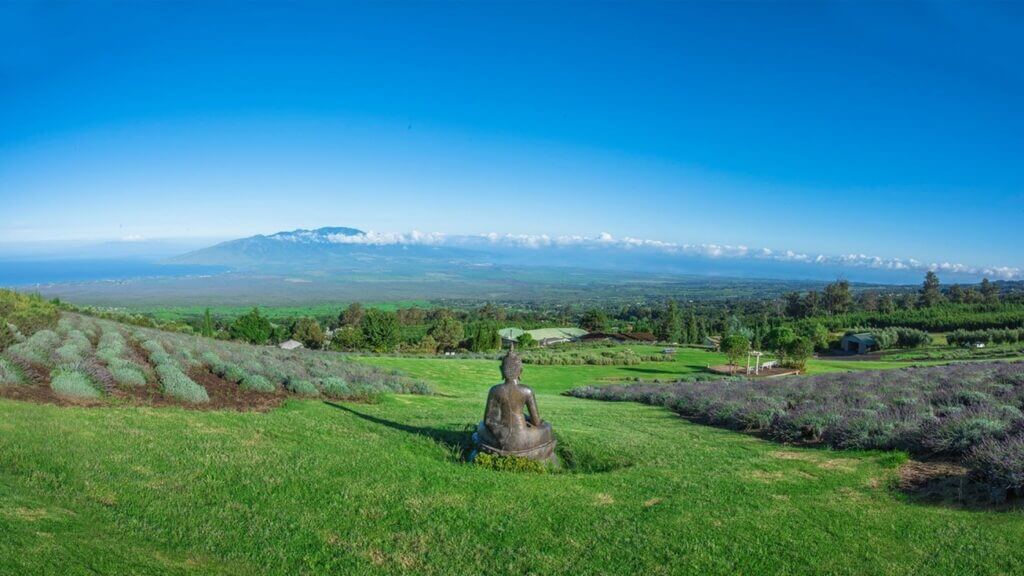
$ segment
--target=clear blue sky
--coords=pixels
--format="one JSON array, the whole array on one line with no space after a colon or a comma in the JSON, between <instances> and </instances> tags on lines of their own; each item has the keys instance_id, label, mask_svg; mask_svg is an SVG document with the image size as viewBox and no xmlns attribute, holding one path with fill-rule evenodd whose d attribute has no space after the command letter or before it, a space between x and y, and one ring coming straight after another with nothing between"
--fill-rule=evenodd
<instances>
[{"instance_id":1,"label":"clear blue sky","mask_svg":"<svg viewBox=\"0 0 1024 576\"><path fill-rule=\"evenodd\" d=\"M838 254L853 253L992 266L1024 266L1020 233L1024 204L1024 4L769 3L549 4L448 3L323 5L144 3L115 5L5 2L0 14L0 242L134 237L237 236L302 227L341 225L381 231L496 232L634 236L677 242L709 242Z\"/></svg>"}]
</instances>

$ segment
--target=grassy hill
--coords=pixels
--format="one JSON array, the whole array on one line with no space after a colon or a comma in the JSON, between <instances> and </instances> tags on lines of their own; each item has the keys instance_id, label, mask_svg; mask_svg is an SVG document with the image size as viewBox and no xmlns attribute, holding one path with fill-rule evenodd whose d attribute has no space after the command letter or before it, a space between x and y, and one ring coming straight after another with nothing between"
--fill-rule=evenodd
<instances>
[{"instance_id":1,"label":"grassy hill","mask_svg":"<svg viewBox=\"0 0 1024 576\"><path fill-rule=\"evenodd\" d=\"M625 366L526 366L523 379L536 390L541 412L554 426L571 471L544 475L498 472L465 464L460 458L472 426L481 418L487 389L500 378L494 360L373 357L359 361L386 370L398 370L434 386L437 395L388 395L373 404L294 399L267 413L122 406L83 408L0 400L0 543L0 573L76 574L129 571L156 574L293 574L297 573L434 574L735 574L821 573L836 574L1006 574L1024 571L1024 515L1016 509L973 508L962 503L930 503L900 489L901 453L812 449L781 445L740 433L689 423L664 408L624 402L597 402L560 395L575 385L637 377L670 379L721 361L712 353L688 349L674 361Z\"/></svg>"}]
</instances>

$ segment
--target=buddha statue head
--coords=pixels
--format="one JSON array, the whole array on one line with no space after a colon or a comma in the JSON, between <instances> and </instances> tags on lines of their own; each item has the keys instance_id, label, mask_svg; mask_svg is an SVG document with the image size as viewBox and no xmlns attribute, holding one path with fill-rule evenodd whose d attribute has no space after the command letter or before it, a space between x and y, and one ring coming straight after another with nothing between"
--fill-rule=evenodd
<instances>
[{"instance_id":1,"label":"buddha statue head","mask_svg":"<svg viewBox=\"0 0 1024 576\"><path fill-rule=\"evenodd\" d=\"M501 372L505 383L518 383L522 370L522 360L515 354L514 345L512 345L503 360L501 366Z\"/></svg>"}]
</instances>

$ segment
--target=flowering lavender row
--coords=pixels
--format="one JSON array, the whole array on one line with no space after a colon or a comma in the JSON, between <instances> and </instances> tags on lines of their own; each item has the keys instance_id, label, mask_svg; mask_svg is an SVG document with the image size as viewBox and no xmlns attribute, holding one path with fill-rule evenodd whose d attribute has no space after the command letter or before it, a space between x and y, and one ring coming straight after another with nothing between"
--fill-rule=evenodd
<instances>
[{"instance_id":1,"label":"flowering lavender row","mask_svg":"<svg viewBox=\"0 0 1024 576\"><path fill-rule=\"evenodd\" d=\"M1024 479L1024 363L992 362L880 371L851 372L762 380L685 381L666 385L643 384L577 388L568 392L572 396L610 401L635 401L666 407L694 421L727 428L753 432L777 441L819 444L848 449L901 449L920 456L944 456L962 460L977 478L992 486L994 498L1004 498L1008 491L1023 491Z\"/></svg>"}]
</instances>

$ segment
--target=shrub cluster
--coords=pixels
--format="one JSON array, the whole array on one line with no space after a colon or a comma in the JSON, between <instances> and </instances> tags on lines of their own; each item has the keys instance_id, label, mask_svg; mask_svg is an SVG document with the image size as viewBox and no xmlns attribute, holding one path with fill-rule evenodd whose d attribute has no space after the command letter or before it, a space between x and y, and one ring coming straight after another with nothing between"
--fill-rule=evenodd
<instances>
[{"instance_id":1,"label":"shrub cluster","mask_svg":"<svg viewBox=\"0 0 1024 576\"><path fill-rule=\"evenodd\" d=\"M60 338L56 332L47 329L37 331L23 342L13 345L7 350L7 354L12 358L27 364L46 367L51 365L51 360L54 349L60 344Z\"/></svg>"},{"instance_id":2,"label":"shrub cluster","mask_svg":"<svg viewBox=\"0 0 1024 576\"><path fill-rule=\"evenodd\" d=\"M58 394L66 396L81 398L99 398L101 394L100 390L93 384L88 375L78 370L66 368L61 368L51 373L51 388Z\"/></svg>"},{"instance_id":3,"label":"shrub cluster","mask_svg":"<svg viewBox=\"0 0 1024 576\"><path fill-rule=\"evenodd\" d=\"M882 349L897 348L915 348L930 345L932 341L930 334L922 330L906 327L900 327L890 327L875 331L875 336L878 341L879 345Z\"/></svg>"},{"instance_id":4,"label":"shrub cluster","mask_svg":"<svg viewBox=\"0 0 1024 576\"><path fill-rule=\"evenodd\" d=\"M104 326L100 337L95 356L104 362L115 383L121 386L144 386L147 381L144 369L137 364L123 357L127 349L127 343L124 337L115 326Z\"/></svg>"},{"instance_id":5,"label":"shrub cluster","mask_svg":"<svg viewBox=\"0 0 1024 576\"><path fill-rule=\"evenodd\" d=\"M164 363L156 366L156 371L160 379L164 392L168 395L190 403L205 403L209 401L209 397L205 389L186 375L176 366L171 363Z\"/></svg>"},{"instance_id":6,"label":"shrub cluster","mask_svg":"<svg viewBox=\"0 0 1024 576\"><path fill-rule=\"evenodd\" d=\"M3 358L0 358L0 386L20 385L25 383L24 375L21 369L12 362Z\"/></svg>"},{"instance_id":7,"label":"shrub cluster","mask_svg":"<svg viewBox=\"0 0 1024 576\"><path fill-rule=\"evenodd\" d=\"M45 301L39 295L27 295L7 290L0 289L0 352L18 340L17 335L30 336L43 329L52 329L56 326L59 319L59 311L53 303Z\"/></svg>"},{"instance_id":8,"label":"shrub cluster","mask_svg":"<svg viewBox=\"0 0 1024 576\"><path fill-rule=\"evenodd\" d=\"M525 364L546 365L637 365L643 362L653 362L672 361L675 357L665 354L655 354L639 355L628 349L602 350L571 350L531 351L523 354L522 359Z\"/></svg>"},{"instance_id":9,"label":"shrub cluster","mask_svg":"<svg viewBox=\"0 0 1024 576\"><path fill-rule=\"evenodd\" d=\"M54 357L57 363L75 363L80 362L92 353L92 346L90 340L82 331L76 329L72 329L67 331L63 344L54 351Z\"/></svg>"},{"instance_id":10,"label":"shrub cluster","mask_svg":"<svg viewBox=\"0 0 1024 576\"><path fill-rule=\"evenodd\" d=\"M970 330L958 329L947 335L947 341L950 345L967 347L972 346L978 343L985 344L1012 344L1020 342L1024 342L1024 329L994 329Z\"/></svg>"},{"instance_id":11,"label":"shrub cluster","mask_svg":"<svg viewBox=\"0 0 1024 576\"><path fill-rule=\"evenodd\" d=\"M253 391L271 393L276 390L276 386L265 377L257 374L250 374L244 378L240 383L240 388Z\"/></svg>"},{"instance_id":12,"label":"shrub cluster","mask_svg":"<svg viewBox=\"0 0 1024 576\"><path fill-rule=\"evenodd\" d=\"M285 385L286 389L296 394L308 396L317 396L320 394L320 390L310 381L301 379L290 379Z\"/></svg>"},{"instance_id":13,"label":"shrub cluster","mask_svg":"<svg viewBox=\"0 0 1024 576\"><path fill-rule=\"evenodd\" d=\"M143 386L156 375L165 393L189 402L207 402L207 390L187 376L195 370L208 368L213 373L246 389L269 392L283 388L292 393L310 396L323 394L341 398L373 397L388 392L430 394L429 387L398 372L353 361L345 355L331 352L286 351L271 347L260 347L118 324L67 312L51 329L41 329L4 350L0 376L3 382L22 382L25 376L39 370L53 371L54 375L77 372L86 379L97 392L115 385ZM144 352L145 359L134 360L130 348L135 342ZM72 389L77 377L69 376L58 381Z\"/></svg>"},{"instance_id":14,"label":"shrub cluster","mask_svg":"<svg viewBox=\"0 0 1024 576\"><path fill-rule=\"evenodd\" d=\"M880 371L869 371L782 378L769 381L731 380L716 382L680 382L669 385L638 385L577 388L569 392L573 396L606 400L630 400L664 406L688 418L713 425L754 432L777 441L819 443L838 448L863 449L901 449L919 455L940 455L966 460L977 476L990 482L1001 479L996 489L1022 489L1024 484L1006 484L1003 480L1016 477L1010 471L1024 460L1024 452L1013 452L1024 444L1015 442L1024 426L1020 407L1024 405L1024 363L994 362Z\"/></svg>"}]
</instances>

